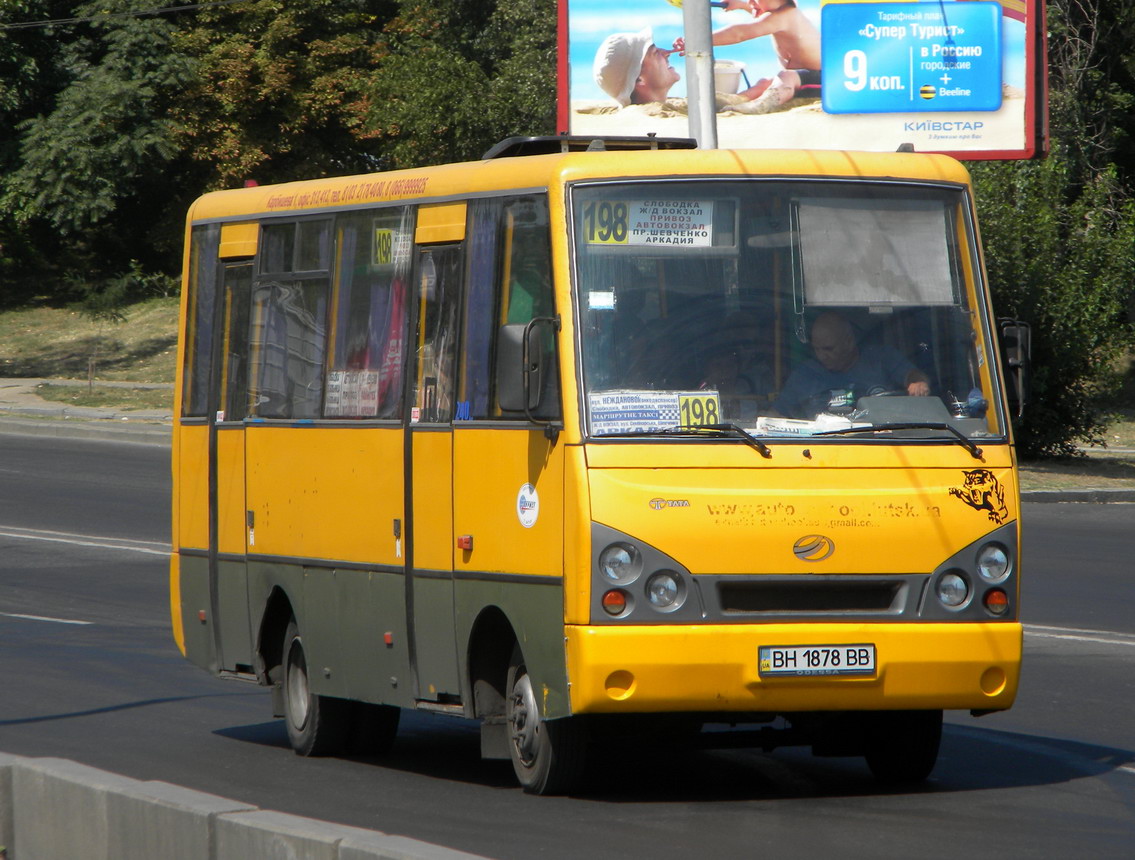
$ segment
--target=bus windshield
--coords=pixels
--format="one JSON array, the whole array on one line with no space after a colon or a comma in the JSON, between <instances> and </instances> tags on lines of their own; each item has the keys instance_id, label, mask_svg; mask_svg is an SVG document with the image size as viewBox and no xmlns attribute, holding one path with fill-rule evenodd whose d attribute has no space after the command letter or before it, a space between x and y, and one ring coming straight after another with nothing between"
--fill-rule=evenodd
<instances>
[{"instance_id":1,"label":"bus windshield","mask_svg":"<svg viewBox=\"0 0 1135 860\"><path fill-rule=\"evenodd\" d=\"M990 348L991 339L965 192L956 186L889 182L759 180L753 179L579 184L572 191L576 297L587 431L591 437L646 434L730 424L762 437L812 437L827 433L834 439L977 439L1004 435L1005 421ZM678 434L675 438L713 438L704 433Z\"/></svg>"}]
</instances>

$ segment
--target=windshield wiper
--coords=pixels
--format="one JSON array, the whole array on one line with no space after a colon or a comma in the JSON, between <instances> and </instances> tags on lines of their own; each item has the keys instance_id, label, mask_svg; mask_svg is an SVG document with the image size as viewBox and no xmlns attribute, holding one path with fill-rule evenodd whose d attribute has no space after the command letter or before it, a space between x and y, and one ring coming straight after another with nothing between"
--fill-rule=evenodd
<instances>
[{"instance_id":1,"label":"windshield wiper","mask_svg":"<svg viewBox=\"0 0 1135 860\"><path fill-rule=\"evenodd\" d=\"M712 435L716 436L727 435L740 438L760 453L764 458L768 459L772 457L772 450L766 445L739 426L731 423L720 423L696 426L676 426L654 429L648 429L600 434L597 438L603 438L656 435L677 436L701 436Z\"/></svg>"},{"instance_id":2,"label":"windshield wiper","mask_svg":"<svg viewBox=\"0 0 1135 860\"><path fill-rule=\"evenodd\" d=\"M982 459L982 449L975 444L972 440L951 424L944 422L896 422L893 423L872 424L868 426L850 427L818 432L810 435L814 437L819 436L843 435L864 432L872 432L882 430L896 430L919 429L945 430L951 433L957 442L967 449L974 459Z\"/></svg>"}]
</instances>

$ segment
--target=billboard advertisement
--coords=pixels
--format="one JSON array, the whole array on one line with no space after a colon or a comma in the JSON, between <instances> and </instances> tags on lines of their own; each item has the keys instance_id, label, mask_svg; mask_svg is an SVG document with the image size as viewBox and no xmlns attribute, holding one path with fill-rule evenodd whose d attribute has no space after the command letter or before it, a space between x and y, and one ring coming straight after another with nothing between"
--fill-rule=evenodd
<instances>
[{"instance_id":1,"label":"billboard advertisement","mask_svg":"<svg viewBox=\"0 0 1135 860\"><path fill-rule=\"evenodd\" d=\"M889 2L837 2L833 0L717 0L711 4L717 134L720 148L856 149L891 152L908 143L921 152L944 152L960 158L1028 158L1043 151L1044 109L1043 5L1025 0L936 0ZM560 131L578 135L688 136L682 0L626 0L615 7L601 0L560 0Z\"/></svg>"}]
</instances>

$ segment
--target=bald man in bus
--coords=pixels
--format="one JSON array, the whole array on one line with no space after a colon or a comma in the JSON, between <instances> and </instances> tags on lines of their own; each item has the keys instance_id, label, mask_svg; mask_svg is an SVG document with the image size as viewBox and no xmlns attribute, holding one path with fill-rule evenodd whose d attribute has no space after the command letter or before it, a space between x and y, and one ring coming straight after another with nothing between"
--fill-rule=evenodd
<instances>
[{"instance_id":1,"label":"bald man in bus","mask_svg":"<svg viewBox=\"0 0 1135 860\"><path fill-rule=\"evenodd\" d=\"M852 325L839 313L828 311L819 315L813 323L810 339L814 357L804 361L793 370L773 405L776 415L811 419L821 412L846 411L855 407L858 397L890 393L900 393L912 396L926 396L930 394L929 378L895 349L884 346L860 346Z\"/></svg>"}]
</instances>

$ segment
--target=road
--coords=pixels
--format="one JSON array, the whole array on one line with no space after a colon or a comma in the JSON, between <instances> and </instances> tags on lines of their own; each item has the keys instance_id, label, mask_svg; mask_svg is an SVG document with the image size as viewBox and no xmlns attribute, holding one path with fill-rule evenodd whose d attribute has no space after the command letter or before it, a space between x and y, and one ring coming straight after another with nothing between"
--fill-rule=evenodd
<instances>
[{"instance_id":1,"label":"road","mask_svg":"<svg viewBox=\"0 0 1135 860\"><path fill-rule=\"evenodd\" d=\"M802 751L752 752L632 748L604 763L592 794L565 798L529 798L515 787L508 763L481 763L475 724L407 712L394 752L384 759L301 759L289 751L281 721L271 719L267 694L259 688L213 678L182 660L169 636L165 552L169 504L168 451L157 447L0 436L0 750L21 755L64 757L140 779L160 779L281 811L382 830L498 858L687 858L693 855L803 857L1057 857L1126 858L1135 856L1135 593L1131 563L1135 509L1127 505L1026 504L1024 515L1026 662L1019 702L1011 712L979 718L949 713L939 765L926 786L914 791L880 791L860 760L816 759Z\"/></svg>"}]
</instances>

